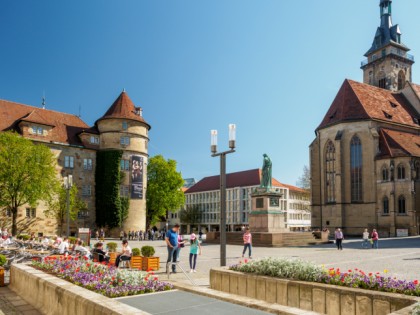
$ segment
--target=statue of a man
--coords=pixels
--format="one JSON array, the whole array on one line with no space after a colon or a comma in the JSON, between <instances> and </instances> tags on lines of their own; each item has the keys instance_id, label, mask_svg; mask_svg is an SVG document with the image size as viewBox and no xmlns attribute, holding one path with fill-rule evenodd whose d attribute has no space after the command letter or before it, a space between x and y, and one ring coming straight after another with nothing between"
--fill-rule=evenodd
<instances>
[{"instance_id":1,"label":"statue of a man","mask_svg":"<svg viewBox=\"0 0 420 315\"><path fill-rule=\"evenodd\" d=\"M262 170L262 174L261 183L260 187L268 190L271 189L272 185L272 163L270 159L267 154L264 154L263 157L264 157Z\"/></svg>"}]
</instances>

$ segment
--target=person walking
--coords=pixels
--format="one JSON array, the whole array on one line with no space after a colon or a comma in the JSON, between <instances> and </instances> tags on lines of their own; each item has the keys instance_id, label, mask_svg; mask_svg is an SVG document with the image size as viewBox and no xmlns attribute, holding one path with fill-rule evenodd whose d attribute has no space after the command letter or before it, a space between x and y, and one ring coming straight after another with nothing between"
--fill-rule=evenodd
<instances>
[{"instance_id":1,"label":"person walking","mask_svg":"<svg viewBox=\"0 0 420 315\"><path fill-rule=\"evenodd\" d=\"M167 245L168 257L167 259L166 272L169 273L169 266L171 263L172 267L172 273L176 273L177 252L178 246L178 235L180 226L176 223L173 228L169 230L166 234L165 241Z\"/></svg>"},{"instance_id":2,"label":"person walking","mask_svg":"<svg viewBox=\"0 0 420 315\"><path fill-rule=\"evenodd\" d=\"M190 269L190 273L196 272L196 266L197 258L197 254L200 255L202 254L202 250L201 248L200 241L199 241L194 233L192 233L190 237L190 253L189 257Z\"/></svg>"},{"instance_id":3,"label":"person walking","mask_svg":"<svg viewBox=\"0 0 420 315\"><path fill-rule=\"evenodd\" d=\"M243 252L242 255L243 258L245 254L247 249L249 250L249 258L252 259L252 234L250 233L250 229L251 228L247 227L243 236L244 246Z\"/></svg>"},{"instance_id":4,"label":"person walking","mask_svg":"<svg viewBox=\"0 0 420 315\"><path fill-rule=\"evenodd\" d=\"M372 234L372 242L373 240L372 248L377 249L378 249L379 236L376 230L377 229L373 229Z\"/></svg>"},{"instance_id":5,"label":"person walking","mask_svg":"<svg viewBox=\"0 0 420 315\"><path fill-rule=\"evenodd\" d=\"M369 234L368 229L365 229L363 233L363 237L362 248L368 249L369 247L369 240L370 232Z\"/></svg>"},{"instance_id":6,"label":"person walking","mask_svg":"<svg viewBox=\"0 0 420 315\"><path fill-rule=\"evenodd\" d=\"M337 228L335 232L335 236L336 244L338 250L343 250L342 243L342 242L344 238L343 232L342 232L340 228Z\"/></svg>"}]
</instances>

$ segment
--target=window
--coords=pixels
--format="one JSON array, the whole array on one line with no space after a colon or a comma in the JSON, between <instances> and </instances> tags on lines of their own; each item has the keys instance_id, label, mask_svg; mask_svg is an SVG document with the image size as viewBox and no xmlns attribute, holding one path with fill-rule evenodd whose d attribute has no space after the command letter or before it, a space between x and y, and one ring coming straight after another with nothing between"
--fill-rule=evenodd
<instances>
[{"instance_id":1,"label":"window","mask_svg":"<svg viewBox=\"0 0 420 315\"><path fill-rule=\"evenodd\" d=\"M30 211L31 209L30 208L26 208L26 218L30 218L30 213L31 215Z\"/></svg>"},{"instance_id":2,"label":"window","mask_svg":"<svg viewBox=\"0 0 420 315\"><path fill-rule=\"evenodd\" d=\"M388 197L384 197L382 201L383 207L383 214L385 215L389 215L389 201Z\"/></svg>"},{"instance_id":3,"label":"window","mask_svg":"<svg viewBox=\"0 0 420 315\"><path fill-rule=\"evenodd\" d=\"M129 160L125 160L123 158L120 162L120 169L123 171L128 171L130 168L130 164Z\"/></svg>"},{"instance_id":4,"label":"window","mask_svg":"<svg viewBox=\"0 0 420 315\"><path fill-rule=\"evenodd\" d=\"M122 128L123 130L127 130L128 128L128 123L124 121L123 123L122 121Z\"/></svg>"},{"instance_id":5,"label":"window","mask_svg":"<svg viewBox=\"0 0 420 315\"><path fill-rule=\"evenodd\" d=\"M406 214L406 200L404 196L400 196L398 199L398 214Z\"/></svg>"},{"instance_id":6,"label":"window","mask_svg":"<svg viewBox=\"0 0 420 315\"><path fill-rule=\"evenodd\" d=\"M405 75L403 71L401 70L398 75L398 90L402 90L404 88L406 79L405 80Z\"/></svg>"},{"instance_id":7,"label":"window","mask_svg":"<svg viewBox=\"0 0 420 315\"><path fill-rule=\"evenodd\" d=\"M79 211L78 214L78 219L84 219L88 217L89 217L89 211Z\"/></svg>"},{"instance_id":8,"label":"window","mask_svg":"<svg viewBox=\"0 0 420 315\"><path fill-rule=\"evenodd\" d=\"M335 157L336 150L335 152L335 147L332 141L331 140L327 143L325 156L326 170L326 190L327 202L335 202L335 178L336 174L335 163L336 155Z\"/></svg>"},{"instance_id":9,"label":"window","mask_svg":"<svg viewBox=\"0 0 420 315\"><path fill-rule=\"evenodd\" d=\"M381 53L383 58L384 57L386 56L386 49L383 49Z\"/></svg>"},{"instance_id":10,"label":"window","mask_svg":"<svg viewBox=\"0 0 420 315\"><path fill-rule=\"evenodd\" d=\"M26 208L26 212L25 214L26 218L35 218L36 216L36 208Z\"/></svg>"},{"instance_id":11,"label":"window","mask_svg":"<svg viewBox=\"0 0 420 315\"><path fill-rule=\"evenodd\" d=\"M84 158L83 163L84 170L92 170L92 168L93 164L92 159L85 159Z\"/></svg>"},{"instance_id":12,"label":"window","mask_svg":"<svg viewBox=\"0 0 420 315\"><path fill-rule=\"evenodd\" d=\"M381 88L385 89L386 87L386 78L381 78L383 79L379 79L378 86Z\"/></svg>"},{"instance_id":13,"label":"window","mask_svg":"<svg viewBox=\"0 0 420 315\"><path fill-rule=\"evenodd\" d=\"M397 34L396 37L396 39L397 43L401 43L401 34Z\"/></svg>"},{"instance_id":14,"label":"window","mask_svg":"<svg viewBox=\"0 0 420 315\"><path fill-rule=\"evenodd\" d=\"M91 196L91 185L83 185L82 188L82 195L85 196Z\"/></svg>"},{"instance_id":15,"label":"window","mask_svg":"<svg viewBox=\"0 0 420 315\"><path fill-rule=\"evenodd\" d=\"M351 202L360 202L363 200L362 197L362 145L359 137L354 136L351 141L350 147L351 181Z\"/></svg>"},{"instance_id":16,"label":"window","mask_svg":"<svg viewBox=\"0 0 420 315\"><path fill-rule=\"evenodd\" d=\"M12 215L12 213L10 209L6 209L6 215L7 217L11 217Z\"/></svg>"},{"instance_id":17,"label":"window","mask_svg":"<svg viewBox=\"0 0 420 315\"><path fill-rule=\"evenodd\" d=\"M65 168L74 168L74 157L72 156L65 156L64 165Z\"/></svg>"},{"instance_id":18,"label":"window","mask_svg":"<svg viewBox=\"0 0 420 315\"><path fill-rule=\"evenodd\" d=\"M120 140L120 144L123 145L129 145L130 143L130 138L125 136L123 137L121 137Z\"/></svg>"},{"instance_id":19,"label":"window","mask_svg":"<svg viewBox=\"0 0 420 315\"><path fill-rule=\"evenodd\" d=\"M36 126L32 126L32 134L37 135L38 135L42 136L44 132L44 129L41 127Z\"/></svg>"},{"instance_id":20,"label":"window","mask_svg":"<svg viewBox=\"0 0 420 315\"><path fill-rule=\"evenodd\" d=\"M406 170L404 166L405 165L400 164L398 167L397 172L397 178L400 180L404 180L406 177Z\"/></svg>"},{"instance_id":21,"label":"window","mask_svg":"<svg viewBox=\"0 0 420 315\"><path fill-rule=\"evenodd\" d=\"M121 185L120 188L120 196L127 197L129 196L129 187L124 185Z\"/></svg>"},{"instance_id":22,"label":"window","mask_svg":"<svg viewBox=\"0 0 420 315\"><path fill-rule=\"evenodd\" d=\"M388 181L389 179L389 171L387 167L385 165L382 170L382 180L384 181Z\"/></svg>"},{"instance_id":23,"label":"window","mask_svg":"<svg viewBox=\"0 0 420 315\"><path fill-rule=\"evenodd\" d=\"M99 137L95 136L91 136L90 139L90 143L93 144L99 144Z\"/></svg>"}]
</instances>

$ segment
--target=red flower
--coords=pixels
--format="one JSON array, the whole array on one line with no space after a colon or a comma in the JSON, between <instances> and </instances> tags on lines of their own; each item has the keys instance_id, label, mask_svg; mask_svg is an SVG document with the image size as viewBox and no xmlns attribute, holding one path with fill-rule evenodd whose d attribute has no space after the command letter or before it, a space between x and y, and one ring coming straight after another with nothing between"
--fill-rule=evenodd
<instances>
[{"instance_id":1,"label":"red flower","mask_svg":"<svg viewBox=\"0 0 420 315\"><path fill-rule=\"evenodd\" d=\"M158 281L158 277L154 277L154 281Z\"/></svg>"},{"instance_id":2,"label":"red flower","mask_svg":"<svg viewBox=\"0 0 420 315\"><path fill-rule=\"evenodd\" d=\"M92 266L88 263L85 265L88 267Z\"/></svg>"},{"instance_id":3,"label":"red flower","mask_svg":"<svg viewBox=\"0 0 420 315\"><path fill-rule=\"evenodd\" d=\"M154 269L149 268L148 270L147 268L147 272L150 272Z\"/></svg>"},{"instance_id":4,"label":"red flower","mask_svg":"<svg viewBox=\"0 0 420 315\"><path fill-rule=\"evenodd\" d=\"M350 269L347 271L350 273L352 273L352 270Z\"/></svg>"},{"instance_id":5,"label":"red flower","mask_svg":"<svg viewBox=\"0 0 420 315\"><path fill-rule=\"evenodd\" d=\"M418 286L419 282L418 280L414 280L413 282L416 286L417 284Z\"/></svg>"}]
</instances>

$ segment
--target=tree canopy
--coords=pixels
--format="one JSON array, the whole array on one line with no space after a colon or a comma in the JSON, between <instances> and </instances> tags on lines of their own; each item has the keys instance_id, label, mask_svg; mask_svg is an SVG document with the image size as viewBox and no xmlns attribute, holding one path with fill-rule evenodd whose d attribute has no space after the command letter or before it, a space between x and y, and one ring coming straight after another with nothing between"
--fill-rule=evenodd
<instances>
[{"instance_id":1,"label":"tree canopy","mask_svg":"<svg viewBox=\"0 0 420 315\"><path fill-rule=\"evenodd\" d=\"M147 200L147 216L148 224L151 225L155 224L160 218L166 216L168 211L175 211L183 205L185 201L185 197L183 191L181 189L184 183L181 173L176 170L176 161L170 159L166 160L162 155L158 155L151 158L150 157L147 172L148 181L146 198Z\"/></svg>"},{"instance_id":2,"label":"tree canopy","mask_svg":"<svg viewBox=\"0 0 420 315\"><path fill-rule=\"evenodd\" d=\"M297 185L303 189L310 191L311 189L311 176L309 167L305 165L303 168L303 173L299 178L297 182Z\"/></svg>"},{"instance_id":3,"label":"tree canopy","mask_svg":"<svg viewBox=\"0 0 420 315\"><path fill-rule=\"evenodd\" d=\"M0 135L0 208L5 208L10 210L12 215L12 234L17 235L17 215L18 207L28 204L34 207L40 201L50 201L55 194L59 186L55 171L56 159L52 152L47 146L40 144L35 144L30 140L24 138L13 132L2 132Z\"/></svg>"},{"instance_id":4,"label":"tree canopy","mask_svg":"<svg viewBox=\"0 0 420 315\"><path fill-rule=\"evenodd\" d=\"M201 223L201 216L202 214L198 206L199 205L189 205L180 211L180 219L182 223L186 224L190 224L192 225Z\"/></svg>"}]
</instances>

